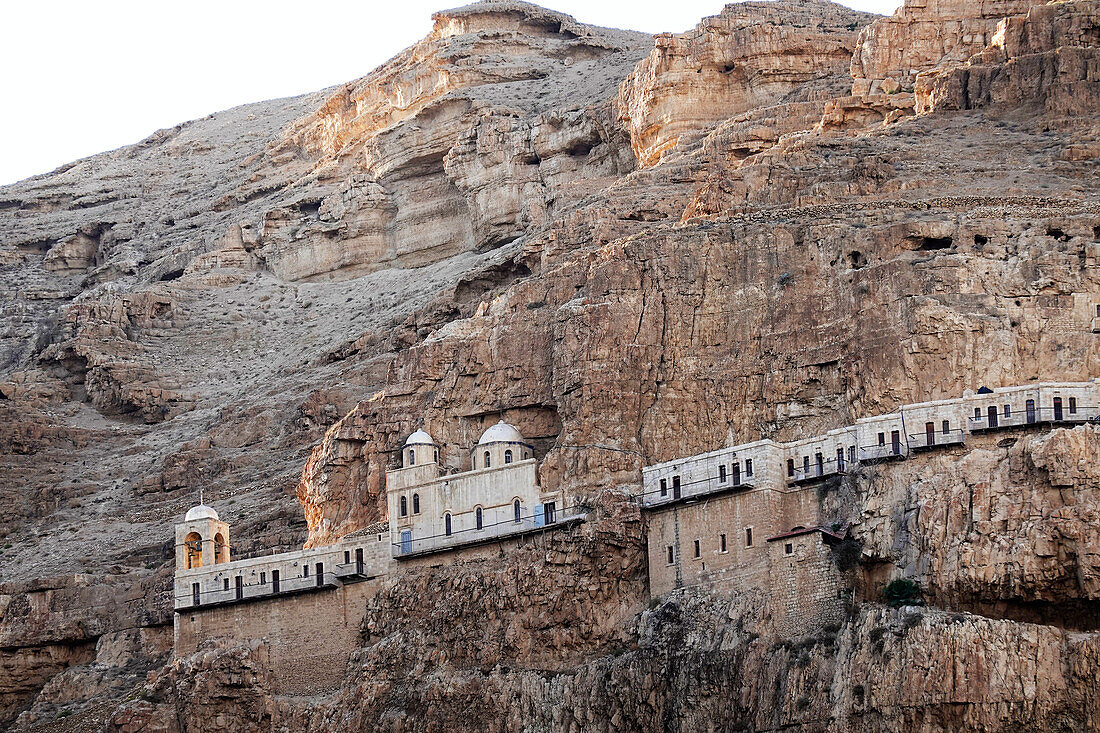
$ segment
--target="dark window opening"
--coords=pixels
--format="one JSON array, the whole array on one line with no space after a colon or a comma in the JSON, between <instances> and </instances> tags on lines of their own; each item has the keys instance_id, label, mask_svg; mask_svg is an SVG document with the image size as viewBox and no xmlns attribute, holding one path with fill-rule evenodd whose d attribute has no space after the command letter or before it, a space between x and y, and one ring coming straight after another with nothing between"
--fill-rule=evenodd
<instances>
[{"instance_id":1,"label":"dark window opening","mask_svg":"<svg viewBox=\"0 0 1100 733\"><path fill-rule=\"evenodd\" d=\"M350 551L344 551L344 564L350 564Z\"/></svg>"},{"instance_id":2,"label":"dark window opening","mask_svg":"<svg viewBox=\"0 0 1100 733\"><path fill-rule=\"evenodd\" d=\"M521 503L519 499L515 499L513 503L514 515L514 522L518 524L521 522Z\"/></svg>"},{"instance_id":3,"label":"dark window opening","mask_svg":"<svg viewBox=\"0 0 1100 733\"><path fill-rule=\"evenodd\" d=\"M727 552L727 545L726 534L720 534L720 552L725 553Z\"/></svg>"},{"instance_id":4,"label":"dark window opening","mask_svg":"<svg viewBox=\"0 0 1100 733\"><path fill-rule=\"evenodd\" d=\"M718 466L718 481L721 483L725 483L727 479L727 470L726 465L723 464Z\"/></svg>"},{"instance_id":5,"label":"dark window opening","mask_svg":"<svg viewBox=\"0 0 1100 733\"><path fill-rule=\"evenodd\" d=\"M997 407L991 404L987 409L987 417L988 427L993 428L998 427L999 421Z\"/></svg>"},{"instance_id":6,"label":"dark window opening","mask_svg":"<svg viewBox=\"0 0 1100 733\"><path fill-rule=\"evenodd\" d=\"M224 590L229 590L229 582L230 582L228 578L224 578Z\"/></svg>"},{"instance_id":7,"label":"dark window opening","mask_svg":"<svg viewBox=\"0 0 1100 733\"><path fill-rule=\"evenodd\" d=\"M693 544L694 554L694 558L698 559L701 555L701 545L700 540L696 539Z\"/></svg>"},{"instance_id":8,"label":"dark window opening","mask_svg":"<svg viewBox=\"0 0 1100 733\"><path fill-rule=\"evenodd\" d=\"M681 496L681 479L679 475L675 475L677 476L673 476L673 498L678 500Z\"/></svg>"},{"instance_id":9,"label":"dark window opening","mask_svg":"<svg viewBox=\"0 0 1100 733\"><path fill-rule=\"evenodd\" d=\"M475 511L475 521L476 529L479 530L483 529L483 511L481 507L477 507Z\"/></svg>"},{"instance_id":10,"label":"dark window opening","mask_svg":"<svg viewBox=\"0 0 1100 733\"><path fill-rule=\"evenodd\" d=\"M667 479L662 478L660 481L660 496L664 497L667 496L668 490L667 483Z\"/></svg>"},{"instance_id":11,"label":"dark window opening","mask_svg":"<svg viewBox=\"0 0 1100 733\"><path fill-rule=\"evenodd\" d=\"M266 579L266 572L261 571L260 576L260 584L262 585L266 585L267 580Z\"/></svg>"},{"instance_id":12,"label":"dark window opening","mask_svg":"<svg viewBox=\"0 0 1100 733\"><path fill-rule=\"evenodd\" d=\"M1003 407L1003 414L1005 418L1011 418L1011 409L1010 405L1006 404Z\"/></svg>"},{"instance_id":13,"label":"dark window opening","mask_svg":"<svg viewBox=\"0 0 1100 733\"><path fill-rule=\"evenodd\" d=\"M746 547L751 547L753 544L753 530L750 526L750 528L746 528L745 532L746 538Z\"/></svg>"},{"instance_id":14,"label":"dark window opening","mask_svg":"<svg viewBox=\"0 0 1100 733\"><path fill-rule=\"evenodd\" d=\"M1025 404L1026 423L1036 423L1036 404L1034 399L1028 399Z\"/></svg>"},{"instance_id":15,"label":"dark window opening","mask_svg":"<svg viewBox=\"0 0 1100 733\"><path fill-rule=\"evenodd\" d=\"M418 493L414 493L412 498L413 510L413 514L420 514L420 499Z\"/></svg>"},{"instance_id":16,"label":"dark window opening","mask_svg":"<svg viewBox=\"0 0 1100 733\"><path fill-rule=\"evenodd\" d=\"M407 498L401 495L399 505L400 516L404 517L408 515L407 504Z\"/></svg>"},{"instance_id":17,"label":"dark window opening","mask_svg":"<svg viewBox=\"0 0 1100 733\"><path fill-rule=\"evenodd\" d=\"M323 563L319 562L315 565L316 573L316 582L317 586L322 586L324 581L324 568Z\"/></svg>"},{"instance_id":18,"label":"dark window opening","mask_svg":"<svg viewBox=\"0 0 1100 733\"><path fill-rule=\"evenodd\" d=\"M793 544L791 543L786 543L785 546L785 554L789 555L793 554Z\"/></svg>"},{"instance_id":19,"label":"dark window opening","mask_svg":"<svg viewBox=\"0 0 1100 733\"><path fill-rule=\"evenodd\" d=\"M308 577L309 575L310 569L308 564L304 564L302 569L303 575L303 577Z\"/></svg>"},{"instance_id":20,"label":"dark window opening","mask_svg":"<svg viewBox=\"0 0 1100 733\"><path fill-rule=\"evenodd\" d=\"M201 597L200 584L196 582L192 584L192 595L193 605L197 606L200 605Z\"/></svg>"},{"instance_id":21,"label":"dark window opening","mask_svg":"<svg viewBox=\"0 0 1100 733\"><path fill-rule=\"evenodd\" d=\"M1054 420L1059 421L1063 419L1063 405L1062 398L1056 396L1053 400L1054 416Z\"/></svg>"},{"instance_id":22,"label":"dark window opening","mask_svg":"<svg viewBox=\"0 0 1100 733\"><path fill-rule=\"evenodd\" d=\"M452 532L452 520L451 515L448 513L444 515L445 533L446 536L451 536Z\"/></svg>"},{"instance_id":23,"label":"dark window opening","mask_svg":"<svg viewBox=\"0 0 1100 733\"><path fill-rule=\"evenodd\" d=\"M815 453L815 457L817 476L823 475L824 471L824 461L822 453L818 452L819 453Z\"/></svg>"},{"instance_id":24,"label":"dark window opening","mask_svg":"<svg viewBox=\"0 0 1100 733\"><path fill-rule=\"evenodd\" d=\"M667 563L670 565L674 563L674 547L670 545L667 548Z\"/></svg>"},{"instance_id":25,"label":"dark window opening","mask_svg":"<svg viewBox=\"0 0 1100 733\"><path fill-rule=\"evenodd\" d=\"M413 449L408 450L408 464L411 466L415 465L415 453Z\"/></svg>"},{"instance_id":26,"label":"dark window opening","mask_svg":"<svg viewBox=\"0 0 1100 733\"><path fill-rule=\"evenodd\" d=\"M900 455L901 451L900 436L900 431L895 430L891 432L891 436L892 452L896 455Z\"/></svg>"},{"instance_id":27,"label":"dark window opening","mask_svg":"<svg viewBox=\"0 0 1100 733\"><path fill-rule=\"evenodd\" d=\"M483 455L484 459L484 468L491 468L491 458L490 454L487 450Z\"/></svg>"},{"instance_id":28,"label":"dark window opening","mask_svg":"<svg viewBox=\"0 0 1100 733\"><path fill-rule=\"evenodd\" d=\"M732 465L733 481L733 485L741 485L741 474L740 463L734 462Z\"/></svg>"},{"instance_id":29,"label":"dark window opening","mask_svg":"<svg viewBox=\"0 0 1100 733\"><path fill-rule=\"evenodd\" d=\"M237 575L234 580L235 588L235 595L237 599L241 599L243 596L243 580L242 576Z\"/></svg>"},{"instance_id":30,"label":"dark window opening","mask_svg":"<svg viewBox=\"0 0 1100 733\"><path fill-rule=\"evenodd\" d=\"M513 455L511 450L506 450L504 454L504 464L511 464L513 461Z\"/></svg>"},{"instance_id":31,"label":"dark window opening","mask_svg":"<svg viewBox=\"0 0 1100 733\"><path fill-rule=\"evenodd\" d=\"M947 435L950 431L950 424L949 420L942 420L942 433Z\"/></svg>"},{"instance_id":32,"label":"dark window opening","mask_svg":"<svg viewBox=\"0 0 1100 733\"><path fill-rule=\"evenodd\" d=\"M1077 410L1077 401L1076 397L1068 397L1068 412L1071 414L1076 414Z\"/></svg>"},{"instance_id":33,"label":"dark window opening","mask_svg":"<svg viewBox=\"0 0 1100 733\"><path fill-rule=\"evenodd\" d=\"M878 445L881 446L885 446L885 433L883 432L879 432L877 438L878 436Z\"/></svg>"},{"instance_id":34,"label":"dark window opening","mask_svg":"<svg viewBox=\"0 0 1100 733\"><path fill-rule=\"evenodd\" d=\"M556 502L547 502L544 506L544 523L548 525L556 522Z\"/></svg>"},{"instance_id":35,"label":"dark window opening","mask_svg":"<svg viewBox=\"0 0 1100 733\"><path fill-rule=\"evenodd\" d=\"M362 548L357 548L355 552L356 552L356 566L357 574L362 575L364 572L364 561L363 552Z\"/></svg>"},{"instance_id":36,"label":"dark window opening","mask_svg":"<svg viewBox=\"0 0 1100 733\"><path fill-rule=\"evenodd\" d=\"M745 459L745 476L749 477L753 476L753 459Z\"/></svg>"},{"instance_id":37,"label":"dark window opening","mask_svg":"<svg viewBox=\"0 0 1100 733\"><path fill-rule=\"evenodd\" d=\"M933 422L927 422L925 427L926 431L926 443L929 447L935 445L935 426Z\"/></svg>"},{"instance_id":38,"label":"dark window opening","mask_svg":"<svg viewBox=\"0 0 1100 733\"><path fill-rule=\"evenodd\" d=\"M280 570L273 570L271 574L272 578L272 593L278 593L280 590Z\"/></svg>"},{"instance_id":39,"label":"dark window opening","mask_svg":"<svg viewBox=\"0 0 1100 733\"><path fill-rule=\"evenodd\" d=\"M788 459L787 464L787 471L788 477L794 476L795 470L795 465L793 459Z\"/></svg>"}]
</instances>

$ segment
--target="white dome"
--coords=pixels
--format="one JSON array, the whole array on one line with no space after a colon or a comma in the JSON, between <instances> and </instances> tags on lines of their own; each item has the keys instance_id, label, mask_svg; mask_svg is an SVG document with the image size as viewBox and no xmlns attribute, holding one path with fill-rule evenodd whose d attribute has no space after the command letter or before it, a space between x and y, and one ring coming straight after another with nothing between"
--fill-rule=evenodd
<instances>
[{"instance_id":1,"label":"white dome","mask_svg":"<svg viewBox=\"0 0 1100 733\"><path fill-rule=\"evenodd\" d=\"M502 420L486 430L478 442L478 446L494 443L524 443L524 438L517 428Z\"/></svg>"},{"instance_id":2,"label":"white dome","mask_svg":"<svg viewBox=\"0 0 1100 733\"><path fill-rule=\"evenodd\" d=\"M435 445L435 442L431 435L422 429L418 429L408 437L404 446L423 445Z\"/></svg>"},{"instance_id":3,"label":"white dome","mask_svg":"<svg viewBox=\"0 0 1100 733\"><path fill-rule=\"evenodd\" d=\"M219 516L213 508L204 504L200 504L190 509L186 514L185 521L190 521L202 519L209 519L218 520Z\"/></svg>"}]
</instances>

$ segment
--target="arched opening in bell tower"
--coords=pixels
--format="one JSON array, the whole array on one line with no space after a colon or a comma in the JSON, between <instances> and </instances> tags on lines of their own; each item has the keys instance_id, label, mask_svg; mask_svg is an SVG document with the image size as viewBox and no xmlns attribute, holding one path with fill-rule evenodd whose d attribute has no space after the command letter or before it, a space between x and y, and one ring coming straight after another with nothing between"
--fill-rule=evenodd
<instances>
[{"instance_id":1,"label":"arched opening in bell tower","mask_svg":"<svg viewBox=\"0 0 1100 733\"><path fill-rule=\"evenodd\" d=\"M196 532L192 532L187 535L185 540L186 562L186 568L190 569L202 567L202 540L200 535Z\"/></svg>"}]
</instances>

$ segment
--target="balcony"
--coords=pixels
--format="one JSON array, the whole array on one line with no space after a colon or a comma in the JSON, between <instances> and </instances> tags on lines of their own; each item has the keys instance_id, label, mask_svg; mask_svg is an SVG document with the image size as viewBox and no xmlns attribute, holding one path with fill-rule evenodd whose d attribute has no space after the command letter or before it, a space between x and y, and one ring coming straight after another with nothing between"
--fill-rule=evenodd
<instances>
[{"instance_id":1,"label":"balcony","mask_svg":"<svg viewBox=\"0 0 1100 733\"><path fill-rule=\"evenodd\" d=\"M865 446L861 446L858 450L858 457L861 462L871 462L902 459L908 456L908 444L900 442L895 442Z\"/></svg>"},{"instance_id":2,"label":"balcony","mask_svg":"<svg viewBox=\"0 0 1100 733\"><path fill-rule=\"evenodd\" d=\"M334 575L342 581L349 582L368 579L371 577L367 570L366 563L362 561L354 561L349 563L343 563L335 565Z\"/></svg>"},{"instance_id":3,"label":"balcony","mask_svg":"<svg viewBox=\"0 0 1100 733\"><path fill-rule=\"evenodd\" d=\"M965 434L962 429L955 430L915 433L907 436L910 450L926 450L941 446L959 445L964 443Z\"/></svg>"},{"instance_id":4,"label":"balcony","mask_svg":"<svg viewBox=\"0 0 1100 733\"><path fill-rule=\"evenodd\" d=\"M342 584L334 573L326 572L321 575L299 576L261 583L245 584L238 588L231 582L229 589L221 588L201 590L202 586L218 582L209 579L193 581L201 586L198 593L192 590L174 596L174 610L178 610L214 607L238 603L261 600L266 598L296 594L340 587Z\"/></svg>"},{"instance_id":5,"label":"balcony","mask_svg":"<svg viewBox=\"0 0 1100 733\"><path fill-rule=\"evenodd\" d=\"M803 483L846 473L850 462L845 459L834 458L829 460L823 460L820 464L812 461L809 466L803 465L796 468L793 474L787 477L788 483Z\"/></svg>"},{"instance_id":6,"label":"balcony","mask_svg":"<svg viewBox=\"0 0 1100 733\"><path fill-rule=\"evenodd\" d=\"M721 493L751 490L754 486L752 474L742 474L737 476L729 475L722 481L720 477L714 476L676 486L669 486L663 496L657 487L646 491L634 497L636 501L645 507L654 507L704 496Z\"/></svg>"},{"instance_id":7,"label":"balcony","mask_svg":"<svg viewBox=\"0 0 1100 733\"><path fill-rule=\"evenodd\" d=\"M457 548L487 543L547 530L565 527L585 520L588 512L582 507L568 507L558 512L549 522L542 516L522 516L519 521L508 520L484 525L482 529L458 529L449 534L437 534L425 537L411 537L392 544L392 557L399 559L404 559Z\"/></svg>"}]
</instances>

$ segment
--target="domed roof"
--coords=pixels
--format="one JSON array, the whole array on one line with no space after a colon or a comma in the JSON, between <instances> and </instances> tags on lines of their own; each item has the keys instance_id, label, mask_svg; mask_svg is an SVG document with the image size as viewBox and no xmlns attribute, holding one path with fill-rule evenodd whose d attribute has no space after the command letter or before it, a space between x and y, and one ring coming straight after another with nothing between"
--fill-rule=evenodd
<instances>
[{"instance_id":1,"label":"domed roof","mask_svg":"<svg viewBox=\"0 0 1100 733\"><path fill-rule=\"evenodd\" d=\"M478 442L479 446L497 442L524 443L524 438L517 428L501 420L501 421L487 429Z\"/></svg>"},{"instance_id":2,"label":"domed roof","mask_svg":"<svg viewBox=\"0 0 1100 733\"><path fill-rule=\"evenodd\" d=\"M202 519L209 519L218 520L219 516L213 508L204 504L200 504L190 509L185 516L185 521L190 521Z\"/></svg>"},{"instance_id":3,"label":"domed roof","mask_svg":"<svg viewBox=\"0 0 1100 733\"><path fill-rule=\"evenodd\" d=\"M418 429L408 437L404 446L421 445L434 445L435 442L431 435L422 429Z\"/></svg>"}]
</instances>

